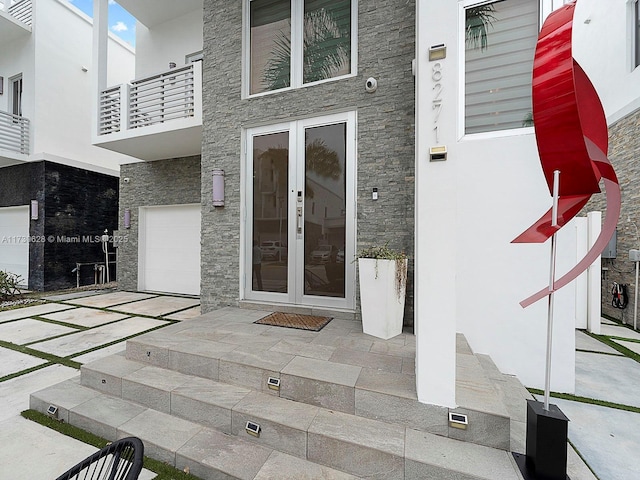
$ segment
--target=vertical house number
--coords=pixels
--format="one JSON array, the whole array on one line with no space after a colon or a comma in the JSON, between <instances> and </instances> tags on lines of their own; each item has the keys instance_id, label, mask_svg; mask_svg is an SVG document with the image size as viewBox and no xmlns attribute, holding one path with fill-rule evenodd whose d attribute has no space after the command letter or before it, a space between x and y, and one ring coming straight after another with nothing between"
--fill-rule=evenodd
<instances>
[{"instance_id":1,"label":"vertical house number","mask_svg":"<svg viewBox=\"0 0 640 480\"><path fill-rule=\"evenodd\" d=\"M442 65L439 61L432 65L432 71L431 78L434 83L433 90L432 108L435 112L434 119L434 127L436 144L439 143L439 119L442 109L442 93L443 87L441 82L443 77L442 72Z\"/></svg>"}]
</instances>

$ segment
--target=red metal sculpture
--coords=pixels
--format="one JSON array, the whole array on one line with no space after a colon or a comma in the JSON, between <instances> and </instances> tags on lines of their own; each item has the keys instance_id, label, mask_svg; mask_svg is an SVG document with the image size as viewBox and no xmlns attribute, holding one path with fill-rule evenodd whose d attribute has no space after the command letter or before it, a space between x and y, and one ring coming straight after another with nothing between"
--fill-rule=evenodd
<instances>
[{"instance_id":1,"label":"red metal sculpture","mask_svg":"<svg viewBox=\"0 0 640 480\"><path fill-rule=\"evenodd\" d=\"M575 1L553 12L546 21L540 33L534 60L532 101L536 139L541 163L550 192L552 192L554 171L560 171L562 175L559 187L558 212L557 225L553 225L551 209L532 226L515 239L512 243L543 243L579 213L594 193L600 193L599 182L603 178L606 194L606 212L604 224L599 237L584 258L566 274L535 294L519 303L526 307L568 284L588 268L603 251L615 230L620 212L621 195L617 177L607 157L608 147L608 130L602 105L592 83L572 55L572 32Z\"/></svg>"}]
</instances>

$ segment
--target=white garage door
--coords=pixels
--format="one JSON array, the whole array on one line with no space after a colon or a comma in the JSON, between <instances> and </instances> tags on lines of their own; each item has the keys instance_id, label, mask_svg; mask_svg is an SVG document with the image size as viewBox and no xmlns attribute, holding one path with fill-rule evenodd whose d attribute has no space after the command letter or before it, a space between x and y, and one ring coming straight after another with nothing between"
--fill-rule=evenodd
<instances>
[{"instance_id":1,"label":"white garage door","mask_svg":"<svg viewBox=\"0 0 640 480\"><path fill-rule=\"evenodd\" d=\"M18 206L16 207L6 207L0 208L0 270L10 272L21 276L21 284L28 285L29 261L29 206Z\"/></svg>"},{"instance_id":2,"label":"white garage door","mask_svg":"<svg viewBox=\"0 0 640 480\"><path fill-rule=\"evenodd\" d=\"M140 208L139 252L139 290L200 295L200 252L201 206L197 205L177 205Z\"/></svg>"}]
</instances>

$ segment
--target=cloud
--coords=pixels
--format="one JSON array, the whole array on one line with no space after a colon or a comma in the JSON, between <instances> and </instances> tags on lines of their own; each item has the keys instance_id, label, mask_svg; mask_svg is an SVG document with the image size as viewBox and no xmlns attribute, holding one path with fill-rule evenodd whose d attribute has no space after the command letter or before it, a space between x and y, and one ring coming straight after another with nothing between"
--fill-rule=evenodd
<instances>
[{"instance_id":1,"label":"cloud","mask_svg":"<svg viewBox=\"0 0 640 480\"><path fill-rule=\"evenodd\" d=\"M111 30L115 32L120 32L127 31L128 29L127 25L123 22L122 21L118 21L117 23L111 26Z\"/></svg>"}]
</instances>

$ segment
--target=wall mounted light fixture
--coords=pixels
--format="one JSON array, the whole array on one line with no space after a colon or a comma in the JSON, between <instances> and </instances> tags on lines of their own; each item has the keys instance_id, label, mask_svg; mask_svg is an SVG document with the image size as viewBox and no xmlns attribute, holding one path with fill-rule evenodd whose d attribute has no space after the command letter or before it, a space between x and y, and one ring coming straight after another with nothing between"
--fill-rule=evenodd
<instances>
[{"instance_id":1,"label":"wall mounted light fixture","mask_svg":"<svg viewBox=\"0 0 640 480\"><path fill-rule=\"evenodd\" d=\"M440 60L446 58L446 46L443 42L443 44L432 45L429 49L428 55L429 61L433 61Z\"/></svg>"},{"instance_id":2,"label":"wall mounted light fixture","mask_svg":"<svg viewBox=\"0 0 640 480\"><path fill-rule=\"evenodd\" d=\"M125 230L126 229L129 229L131 226L131 213L130 209L126 208L124 211L124 221L123 221Z\"/></svg>"},{"instance_id":3,"label":"wall mounted light fixture","mask_svg":"<svg viewBox=\"0 0 640 480\"><path fill-rule=\"evenodd\" d=\"M212 192L213 199L212 197L214 207L220 207L224 206L224 183L225 175L223 170L217 169L212 171Z\"/></svg>"},{"instance_id":4,"label":"wall mounted light fixture","mask_svg":"<svg viewBox=\"0 0 640 480\"><path fill-rule=\"evenodd\" d=\"M31 220L38 220L39 216L39 205L37 200L31 200L30 204L30 212Z\"/></svg>"}]
</instances>

